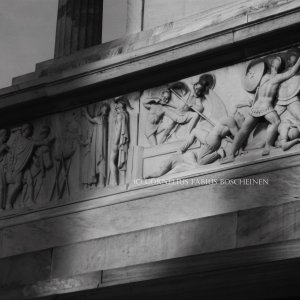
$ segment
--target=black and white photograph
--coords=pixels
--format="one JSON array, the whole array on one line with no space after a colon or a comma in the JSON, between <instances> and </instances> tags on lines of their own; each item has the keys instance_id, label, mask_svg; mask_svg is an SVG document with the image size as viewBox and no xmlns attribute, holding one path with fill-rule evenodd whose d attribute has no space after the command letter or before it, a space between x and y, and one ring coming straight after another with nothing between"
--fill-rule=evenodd
<instances>
[{"instance_id":1,"label":"black and white photograph","mask_svg":"<svg viewBox=\"0 0 300 300\"><path fill-rule=\"evenodd\" d=\"M0 0L0 300L282 300L300 300L300 0Z\"/></svg>"}]
</instances>

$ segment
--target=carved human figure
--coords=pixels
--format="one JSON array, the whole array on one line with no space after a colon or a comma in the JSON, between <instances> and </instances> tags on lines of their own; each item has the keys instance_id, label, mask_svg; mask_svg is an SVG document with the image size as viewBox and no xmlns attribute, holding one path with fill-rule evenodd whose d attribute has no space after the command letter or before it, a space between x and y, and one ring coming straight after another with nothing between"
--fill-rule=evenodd
<instances>
[{"instance_id":1,"label":"carved human figure","mask_svg":"<svg viewBox=\"0 0 300 300\"><path fill-rule=\"evenodd\" d=\"M30 168L35 151L36 147L48 145L49 141L47 139L39 141L32 138L33 132L33 127L31 123L26 123L21 128L15 129L21 133L17 135L15 141L12 146L12 151L9 156L7 164L6 182L8 187L7 200L7 209L12 209L25 183L27 187L26 193L29 197L30 204L34 204L34 186L33 179Z\"/></svg>"},{"instance_id":2,"label":"carved human figure","mask_svg":"<svg viewBox=\"0 0 300 300\"><path fill-rule=\"evenodd\" d=\"M210 131L201 128L194 128L191 133L187 136L186 140L180 148L180 152L185 153L191 145L197 140L198 140L203 148L207 147L207 153L211 151L214 152L220 148L223 137L234 137L238 131L245 119L243 115L237 112L234 117L226 117L219 121L215 122Z\"/></svg>"},{"instance_id":3,"label":"carved human figure","mask_svg":"<svg viewBox=\"0 0 300 300\"><path fill-rule=\"evenodd\" d=\"M228 117L216 123L214 127L209 131L202 129L194 128L177 153L173 155L162 164L159 170L154 172L145 178L156 178L162 176L175 169L183 166L187 169L197 168L201 165L206 165L214 162L225 155L224 151L221 147L222 139L231 135L233 136L237 133L239 128L244 120L244 118L241 114L237 113L236 117ZM196 151L185 152L193 144L196 139L200 142L201 145L200 150Z\"/></svg>"},{"instance_id":4,"label":"carved human figure","mask_svg":"<svg viewBox=\"0 0 300 300\"><path fill-rule=\"evenodd\" d=\"M112 143L109 166L110 164L109 184L113 186L120 184L124 184L126 181L127 161L128 157L129 139L129 114L126 108L133 109L130 104L128 98L123 96L115 98L115 110L116 114L114 128L114 132L112 140Z\"/></svg>"},{"instance_id":5,"label":"carved human figure","mask_svg":"<svg viewBox=\"0 0 300 300\"><path fill-rule=\"evenodd\" d=\"M299 143L300 143L300 132L297 125L295 124L291 121L287 119L283 121L279 124L278 131L279 135L278 140L278 146L280 146L281 147L283 151L287 151L295 145Z\"/></svg>"},{"instance_id":6,"label":"carved human figure","mask_svg":"<svg viewBox=\"0 0 300 300\"><path fill-rule=\"evenodd\" d=\"M7 154L10 150L9 146L7 144L8 141L10 136L10 131L7 129L0 129L0 211L5 209L6 207L6 195L7 191L6 176L6 167L7 162L6 160Z\"/></svg>"},{"instance_id":7,"label":"carved human figure","mask_svg":"<svg viewBox=\"0 0 300 300\"><path fill-rule=\"evenodd\" d=\"M50 169L53 165L52 155L51 152L50 145L55 139L55 137L50 135L51 133L51 128L45 125L41 127L38 137L35 141L36 145L36 148L34 152L33 159L34 164L33 164L41 174L42 177L45 177L46 170Z\"/></svg>"},{"instance_id":8,"label":"carved human figure","mask_svg":"<svg viewBox=\"0 0 300 300\"><path fill-rule=\"evenodd\" d=\"M151 98L146 100L143 104L146 109L150 111L149 112L147 116L147 122L145 130L145 134L151 146L157 145L157 136L160 132L160 128L159 127L162 120L165 115L167 107L171 107L175 109L176 109L176 107L169 104L169 102L171 99L171 92L168 90L164 90L161 94L160 98ZM166 130L163 128L161 128L161 132L162 131Z\"/></svg>"},{"instance_id":9,"label":"carved human figure","mask_svg":"<svg viewBox=\"0 0 300 300\"><path fill-rule=\"evenodd\" d=\"M207 81L200 80L193 85L194 95L191 95L191 91L181 82L179 83L183 86L181 95L175 92L176 85L170 87L170 91L172 91L175 96L185 103L176 109L171 109L165 110L165 114L171 121L170 123L164 131L161 138L160 143L161 144L165 142L171 134L172 130L174 130L178 125L189 124L188 129L189 134L196 125L200 119L200 116L197 112L203 113L204 108L201 100L207 88Z\"/></svg>"},{"instance_id":10,"label":"carved human figure","mask_svg":"<svg viewBox=\"0 0 300 300\"><path fill-rule=\"evenodd\" d=\"M32 160L30 164L30 172L33 182L33 202L35 202L38 197L41 190L46 173L49 170L53 167L53 162L51 150L51 144L55 141L55 137L51 134L51 130L49 126L43 125L40 130L37 139L34 140L35 144Z\"/></svg>"},{"instance_id":11,"label":"carved human figure","mask_svg":"<svg viewBox=\"0 0 300 300\"><path fill-rule=\"evenodd\" d=\"M300 100L299 96L300 84L300 75L294 76L290 79L282 83L280 87L279 93L279 99L276 104L275 109L279 115L280 115L287 110L295 119L297 122L297 126L300 131ZM287 51L286 56L287 57L286 62L286 72L292 69L300 55L300 50L297 48ZM280 96L284 96L282 100Z\"/></svg>"},{"instance_id":12,"label":"carved human figure","mask_svg":"<svg viewBox=\"0 0 300 300\"><path fill-rule=\"evenodd\" d=\"M107 121L110 108L108 104L105 103L98 106L98 107L93 118L86 109L88 108L83 108L82 112L87 121L92 125L91 134L87 136L85 140L80 139L80 143L83 149L82 161L81 168L81 183L83 183L85 187L90 187L99 184L100 187L104 187L106 183L107 149L108 130L108 126Z\"/></svg>"},{"instance_id":13,"label":"carved human figure","mask_svg":"<svg viewBox=\"0 0 300 300\"><path fill-rule=\"evenodd\" d=\"M49 203L50 202L57 199L62 199L66 192L69 197L71 193L69 182L69 175L72 170L72 159L74 155L78 149L80 142L81 131L80 116L80 110L75 110L70 113L66 114L63 119L60 126L62 128L61 135L57 139L53 150L55 161L55 179L50 189L50 195L48 199Z\"/></svg>"},{"instance_id":14,"label":"carved human figure","mask_svg":"<svg viewBox=\"0 0 300 300\"><path fill-rule=\"evenodd\" d=\"M267 135L265 147L261 155L268 155L277 135L278 127L280 123L280 120L278 115L274 108L274 102L276 98L279 87L281 83L295 75L300 65L300 58L297 62L291 69L283 73L278 73L282 65L282 60L278 55L272 58L270 66L270 72L262 76L259 86L256 93L255 99L250 112L238 133L235 137L228 157L224 159L221 163L227 163L233 161L236 153L240 148L260 119L263 118L270 123L267 129Z\"/></svg>"}]
</instances>

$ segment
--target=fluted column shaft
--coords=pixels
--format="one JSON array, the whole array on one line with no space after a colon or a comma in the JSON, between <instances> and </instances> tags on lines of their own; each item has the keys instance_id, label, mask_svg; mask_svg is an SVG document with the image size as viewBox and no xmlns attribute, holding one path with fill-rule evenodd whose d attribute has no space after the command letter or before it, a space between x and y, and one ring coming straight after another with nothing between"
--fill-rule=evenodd
<instances>
[{"instance_id":1,"label":"fluted column shaft","mask_svg":"<svg viewBox=\"0 0 300 300\"><path fill-rule=\"evenodd\" d=\"M71 54L79 50L93 46L101 43L102 35L103 2L103 0L59 0L58 11L56 34L55 51L55 57L59 57Z\"/></svg>"}]
</instances>

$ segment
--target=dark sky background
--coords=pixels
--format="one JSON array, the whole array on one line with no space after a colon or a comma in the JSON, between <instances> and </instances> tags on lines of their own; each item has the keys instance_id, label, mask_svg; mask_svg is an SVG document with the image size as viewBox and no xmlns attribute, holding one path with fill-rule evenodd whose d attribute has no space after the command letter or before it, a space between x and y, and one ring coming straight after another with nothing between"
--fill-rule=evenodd
<instances>
[{"instance_id":1,"label":"dark sky background","mask_svg":"<svg viewBox=\"0 0 300 300\"><path fill-rule=\"evenodd\" d=\"M58 0L0 0L0 88L11 85L11 78L34 71L35 64L39 62L53 58L54 52L55 31L57 14ZM127 13L126 0L104 0L103 35L103 42L115 39L125 35L126 25L126 17Z\"/></svg>"}]
</instances>

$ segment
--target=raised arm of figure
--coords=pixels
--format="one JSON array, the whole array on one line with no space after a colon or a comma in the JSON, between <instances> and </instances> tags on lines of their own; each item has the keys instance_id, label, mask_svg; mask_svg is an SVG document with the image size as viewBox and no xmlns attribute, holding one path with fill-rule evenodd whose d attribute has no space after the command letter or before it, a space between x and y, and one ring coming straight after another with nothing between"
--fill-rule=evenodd
<instances>
[{"instance_id":1,"label":"raised arm of figure","mask_svg":"<svg viewBox=\"0 0 300 300\"><path fill-rule=\"evenodd\" d=\"M300 57L299 57L295 65L289 70L283 73L279 74L272 79L275 83L280 83L285 81L294 76L297 72L300 66Z\"/></svg>"},{"instance_id":2,"label":"raised arm of figure","mask_svg":"<svg viewBox=\"0 0 300 300\"><path fill-rule=\"evenodd\" d=\"M159 104L160 99L158 98L148 98L143 104L144 107L148 110L150 110L152 105Z\"/></svg>"},{"instance_id":3,"label":"raised arm of figure","mask_svg":"<svg viewBox=\"0 0 300 300\"><path fill-rule=\"evenodd\" d=\"M98 124L100 122L97 122L97 118L93 118L90 116L86 107L84 107L83 110L83 114L86 119L90 122L94 124Z\"/></svg>"}]
</instances>

